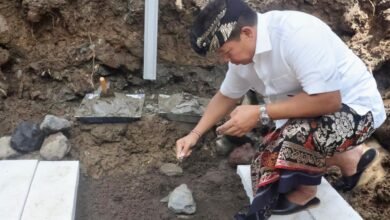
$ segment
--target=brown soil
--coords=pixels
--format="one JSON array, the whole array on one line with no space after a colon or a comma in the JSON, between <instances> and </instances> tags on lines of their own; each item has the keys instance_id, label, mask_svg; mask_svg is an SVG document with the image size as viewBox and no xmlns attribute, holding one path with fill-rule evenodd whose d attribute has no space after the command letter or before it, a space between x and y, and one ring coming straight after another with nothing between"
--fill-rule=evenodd
<instances>
[{"instance_id":1,"label":"brown soil","mask_svg":"<svg viewBox=\"0 0 390 220\"><path fill-rule=\"evenodd\" d=\"M197 205L197 213L190 219L228 219L247 203L240 181L234 170L227 165L226 159L215 154L215 134L210 132L190 158L182 164L185 173L179 177L168 177L160 174L158 168L164 163L171 162L176 163L174 152L175 140L190 131L193 125L167 121L154 114L152 109L146 109L143 118L139 121L128 124L85 125L74 120L74 112L84 95L93 90L100 74L108 73L114 91L128 93L145 93L147 98L145 105L155 106L158 93L188 92L200 96L211 97L223 79L225 66L214 66L215 60L201 58L190 50L188 42L188 27L197 11L196 0L184 0L184 10L178 10L172 0L160 0L159 40L158 53L158 81L142 81L143 33L143 0L17 0L19 1L0 1L0 98L6 95L0 102L0 136L10 135L15 127L23 120L41 121L46 114L52 114L70 119L75 122L69 136L73 147L67 159L76 159L81 161L81 175L76 219L176 219L175 215L160 200L181 183L186 183L193 192ZM387 93L390 87L388 72L390 53L389 32L390 28L389 13L390 0L336 0L326 1L276 0L258 1L250 0L251 4L260 11L290 9L305 11L320 17L330 25L373 70L383 95ZM390 215L390 187L389 183L390 159L381 160L386 177L381 181L373 185L368 184L343 195L365 219L387 219Z\"/></svg>"}]
</instances>

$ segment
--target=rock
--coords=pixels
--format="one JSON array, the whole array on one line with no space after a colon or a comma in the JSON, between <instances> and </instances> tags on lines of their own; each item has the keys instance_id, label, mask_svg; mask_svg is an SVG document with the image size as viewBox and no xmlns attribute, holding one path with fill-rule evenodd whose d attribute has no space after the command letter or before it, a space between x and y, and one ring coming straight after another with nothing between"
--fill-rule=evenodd
<instances>
[{"instance_id":1,"label":"rock","mask_svg":"<svg viewBox=\"0 0 390 220\"><path fill-rule=\"evenodd\" d=\"M252 160L255 155L255 151L252 146L251 144L247 143L243 145L233 150L233 151L229 156L228 163L233 167L237 166L235 165L240 165L251 164Z\"/></svg>"},{"instance_id":2,"label":"rock","mask_svg":"<svg viewBox=\"0 0 390 220\"><path fill-rule=\"evenodd\" d=\"M182 174L183 172L182 168L175 164L171 163L164 163L160 168L160 172L168 176L177 176Z\"/></svg>"},{"instance_id":3,"label":"rock","mask_svg":"<svg viewBox=\"0 0 390 220\"><path fill-rule=\"evenodd\" d=\"M0 46L0 66L1 66L9 61L10 54L9 54L8 50L2 49Z\"/></svg>"},{"instance_id":4,"label":"rock","mask_svg":"<svg viewBox=\"0 0 390 220\"><path fill-rule=\"evenodd\" d=\"M52 115L46 115L43 121L40 125L40 129L46 133L49 134L56 133L56 132L69 130L71 128L72 124L71 122L65 119Z\"/></svg>"},{"instance_id":5,"label":"rock","mask_svg":"<svg viewBox=\"0 0 390 220\"><path fill-rule=\"evenodd\" d=\"M19 152L26 153L31 152L37 150L39 150L44 140L45 136L44 132L40 130L39 125L35 123L27 121L24 121L19 124L13 133L11 139L11 147L17 151Z\"/></svg>"},{"instance_id":6,"label":"rock","mask_svg":"<svg viewBox=\"0 0 390 220\"><path fill-rule=\"evenodd\" d=\"M12 148L11 149L10 139L11 141L11 136L8 136L0 138L0 159L6 159L15 157L19 155L19 153Z\"/></svg>"},{"instance_id":7,"label":"rock","mask_svg":"<svg viewBox=\"0 0 390 220\"><path fill-rule=\"evenodd\" d=\"M27 21L35 23L41 21L45 14L52 12L53 10L62 8L67 2L67 0L49 0L51 1L44 0L46 1L38 0L23 0L22 3L23 9L28 12L27 13Z\"/></svg>"},{"instance_id":8,"label":"rock","mask_svg":"<svg viewBox=\"0 0 390 220\"><path fill-rule=\"evenodd\" d=\"M317 0L304 0L304 2L310 5L316 5L317 4Z\"/></svg>"},{"instance_id":9,"label":"rock","mask_svg":"<svg viewBox=\"0 0 390 220\"><path fill-rule=\"evenodd\" d=\"M376 130L374 133L374 135L380 144L385 148L389 150L390 150L390 121L388 120L386 120L383 125L376 129Z\"/></svg>"},{"instance_id":10,"label":"rock","mask_svg":"<svg viewBox=\"0 0 390 220\"><path fill-rule=\"evenodd\" d=\"M97 68L96 73L101 76L108 76L113 74L110 70L102 65L98 65Z\"/></svg>"},{"instance_id":11,"label":"rock","mask_svg":"<svg viewBox=\"0 0 390 220\"><path fill-rule=\"evenodd\" d=\"M71 147L69 141L63 134L59 132L60 133L53 134L47 137L44 141L42 146L40 150L40 154L44 159L49 160L59 160L63 159L70 150Z\"/></svg>"},{"instance_id":12,"label":"rock","mask_svg":"<svg viewBox=\"0 0 390 220\"><path fill-rule=\"evenodd\" d=\"M160 115L168 119L176 121L195 123L199 121L209 101L209 99L199 97L186 93L177 93L179 94L168 95L160 94L158 98L159 110Z\"/></svg>"},{"instance_id":13,"label":"rock","mask_svg":"<svg viewBox=\"0 0 390 220\"><path fill-rule=\"evenodd\" d=\"M221 136L223 137L217 139L216 142L216 152L218 155L225 156L229 154L233 149L235 145L228 140L225 136Z\"/></svg>"},{"instance_id":14,"label":"rock","mask_svg":"<svg viewBox=\"0 0 390 220\"><path fill-rule=\"evenodd\" d=\"M374 135L380 144L385 148L389 150L390 150L390 122L389 118L390 114L390 99L387 99L383 101L387 117L386 121L378 128L376 130L374 133Z\"/></svg>"},{"instance_id":15,"label":"rock","mask_svg":"<svg viewBox=\"0 0 390 220\"><path fill-rule=\"evenodd\" d=\"M193 198L192 193L188 188L186 184L182 184L174 190L171 194L169 198L168 204L168 208L177 214L183 213L186 214L194 214L196 210L196 204Z\"/></svg>"},{"instance_id":16,"label":"rock","mask_svg":"<svg viewBox=\"0 0 390 220\"><path fill-rule=\"evenodd\" d=\"M10 34L9 27L5 18L1 15L0 16L0 45L9 43L9 42L11 38Z\"/></svg>"},{"instance_id":17,"label":"rock","mask_svg":"<svg viewBox=\"0 0 390 220\"><path fill-rule=\"evenodd\" d=\"M78 99L78 98L73 90L67 87L66 87L62 89L61 90L58 94L57 98L58 100L63 102L64 101L70 101Z\"/></svg>"}]
</instances>

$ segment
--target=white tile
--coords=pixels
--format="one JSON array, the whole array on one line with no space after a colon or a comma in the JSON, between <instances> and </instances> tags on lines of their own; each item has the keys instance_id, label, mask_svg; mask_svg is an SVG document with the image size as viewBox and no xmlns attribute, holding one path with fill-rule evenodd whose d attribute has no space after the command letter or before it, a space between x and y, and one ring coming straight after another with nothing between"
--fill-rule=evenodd
<instances>
[{"instance_id":1,"label":"white tile","mask_svg":"<svg viewBox=\"0 0 390 220\"><path fill-rule=\"evenodd\" d=\"M271 220L316 220L316 218L315 218L306 210L299 212L292 215L273 215L268 219Z\"/></svg>"},{"instance_id":2,"label":"white tile","mask_svg":"<svg viewBox=\"0 0 390 220\"><path fill-rule=\"evenodd\" d=\"M317 196L321 201L320 205L307 210L315 217L316 220L326 220L330 219L335 220L346 220L344 219L353 220L360 220L362 219L360 215L345 201L333 187L323 178L321 184L318 188Z\"/></svg>"},{"instance_id":3,"label":"white tile","mask_svg":"<svg viewBox=\"0 0 390 220\"><path fill-rule=\"evenodd\" d=\"M74 219L76 206L77 192L79 173L79 161L60 161L52 162L46 161L39 163L35 174L22 216L21 220L70 220Z\"/></svg>"},{"instance_id":4,"label":"white tile","mask_svg":"<svg viewBox=\"0 0 390 220\"><path fill-rule=\"evenodd\" d=\"M251 177L251 169L250 165L238 165L237 168L237 173L240 177L245 191L250 203L252 203L253 199L253 193Z\"/></svg>"},{"instance_id":5,"label":"white tile","mask_svg":"<svg viewBox=\"0 0 390 220\"><path fill-rule=\"evenodd\" d=\"M38 161L36 160L2 160L0 163L0 219L13 220L19 220L22 214L23 209L29 190L34 174Z\"/></svg>"}]
</instances>

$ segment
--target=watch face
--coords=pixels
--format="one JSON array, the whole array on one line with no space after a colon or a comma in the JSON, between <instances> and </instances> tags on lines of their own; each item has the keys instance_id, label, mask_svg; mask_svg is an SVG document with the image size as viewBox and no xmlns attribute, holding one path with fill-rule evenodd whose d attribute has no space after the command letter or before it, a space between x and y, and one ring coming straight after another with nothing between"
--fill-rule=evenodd
<instances>
[{"instance_id":1,"label":"watch face","mask_svg":"<svg viewBox=\"0 0 390 220\"><path fill-rule=\"evenodd\" d=\"M265 117L262 117L261 120L263 125L265 125L269 123L270 119Z\"/></svg>"}]
</instances>

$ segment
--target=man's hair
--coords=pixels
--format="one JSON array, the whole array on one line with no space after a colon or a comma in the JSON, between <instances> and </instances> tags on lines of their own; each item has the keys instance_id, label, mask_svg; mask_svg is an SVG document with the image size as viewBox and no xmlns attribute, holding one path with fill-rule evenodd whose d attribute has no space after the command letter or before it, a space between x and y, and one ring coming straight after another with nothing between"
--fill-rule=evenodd
<instances>
[{"instance_id":1,"label":"man's hair","mask_svg":"<svg viewBox=\"0 0 390 220\"><path fill-rule=\"evenodd\" d=\"M191 29L190 35L190 39L192 47L198 54L204 55L208 52L217 49L223 45L227 40L231 40L239 38L242 27L247 26L255 26L257 23L257 13L249 7L243 0L211 0L198 15Z\"/></svg>"}]
</instances>

